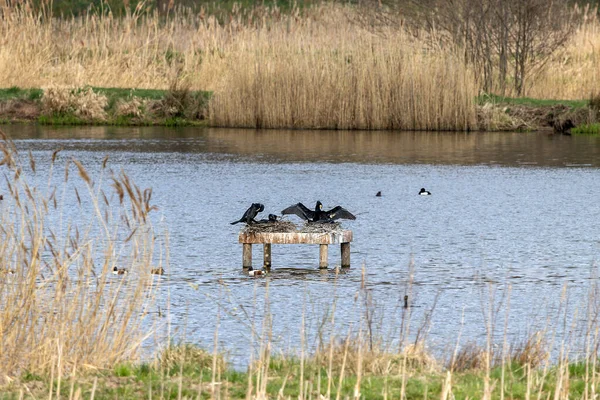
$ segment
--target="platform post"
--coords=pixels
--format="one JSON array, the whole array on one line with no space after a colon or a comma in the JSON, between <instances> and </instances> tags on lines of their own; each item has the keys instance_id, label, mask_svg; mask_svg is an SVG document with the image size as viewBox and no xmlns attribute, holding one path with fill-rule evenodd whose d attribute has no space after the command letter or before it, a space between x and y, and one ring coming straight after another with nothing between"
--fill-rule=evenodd
<instances>
[{"instance_id":1,"label":"platform post","mask_svg":"<svg viewBox=\"0 0 600 400\"><path fill-rule=\"evenodd\" d=\"M264 257L264 268L268 269L271 268L271 244L269 243L265 243L264 245L264 249L263 253Z\"/></svg>"},{"instance_id":2,"label":"platform post","mask_svg":"<svg viewBox=\"0 0 600 400\"><path fill-rule=\"evenodd\" d=\"M341 266L344 267L350 267L350 244L349 242L347 243L341 243Z\"/></svg>"},{"instance_id":3,"label":"platform post","mask_svg":"<svg viewBox=\"0 0 600 400\"><path fill-rule=\"evenodd\" d=\"M252 244L248 243L243 243L243 256L242 254L243 260L243 268L248 268L252 267Z\"/></svg>"},{"instance_id":4,"label":"platform post","mask_svg":"<svg viewBox=\"0 0 600 400\"><path fill-rule=\"evenodd\" d=\"M326 244L320 244L320 251L319 264L319 268L327 268L328 266L328 245Z\"/></svg>"}]
</instances>

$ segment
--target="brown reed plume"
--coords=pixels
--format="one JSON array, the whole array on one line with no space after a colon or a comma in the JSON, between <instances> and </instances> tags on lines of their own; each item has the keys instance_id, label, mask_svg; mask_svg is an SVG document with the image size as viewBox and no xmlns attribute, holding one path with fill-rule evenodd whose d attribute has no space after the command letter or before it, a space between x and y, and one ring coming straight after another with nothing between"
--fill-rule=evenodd
<instances>
[{"instance_id":1,"label":"brown reed plume","mask_svg":"<svg viewBox=\"0 0 600 400\"><path fill-rule=\"evenodd\" d=\"M148 307L152 305L156 286L150 275L150 267L154 262L154 232L147 215L150 195L141 195L143 212L135 208L131 211L109 200L114 198L103 193L102 175L93 179L82 164L75 160L66 166L75 164L81 179L63 180L53 175L54 167L60 160L60 153L54 152L51 160L34 160L31 154L28 170L20 164L19 154L10 140L1 132L0 150L4 156L3 170L7 184L0 189L4 195L0 208L0 369L0 379L18 376L25 371L58 378L84 370L110 367L123 360L135 360L143 340L152 330L152 322L148 317ZM72 215L73 206L72 189L77 190L79 212ZM136 189L126 196L137 205L141 198ZM111 273L115 267L128 269L129 275L117 276ZM41 175L41 163L50 165L47 177ZM123 172L119 181L136 188ZM47 179L48 187L36 185L41 179Z\"/></svg>"}]
</instances>

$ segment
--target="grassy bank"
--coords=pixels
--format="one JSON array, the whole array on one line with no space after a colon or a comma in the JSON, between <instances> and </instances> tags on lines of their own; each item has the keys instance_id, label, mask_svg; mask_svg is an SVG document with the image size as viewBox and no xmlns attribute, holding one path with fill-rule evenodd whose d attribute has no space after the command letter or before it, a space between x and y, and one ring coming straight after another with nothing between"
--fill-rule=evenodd
<instances>
[{"instance_id":1,"label":"grassy bank","mask_svg":"<svg viewBox=\"0 0 600 400\"><path fill-rule=\"evenodd\" d=\"M63 88L53 87L42 89L24 89L13 87L6 89L0 89L0 120L5 123L32 121L43 124L64 125L98 124L113 125L161 125L172 126L205 124L206 114L210 93L175 87L165 90L106 88L87 87L81 88Z\"/></svg>"},{"instance_id":2,"label":"grassy bank","mask_svg":"<svg viewBox=\"0 0 600 400\"><path fill-rule=\"evenodd\" d=\"M16 381L3 387L4 397L22 397L41 398L59 395L64 398L128 399L145 398L149 399L200 398L247 399L258 398L300 399L321 398L325 399L354 398L382 399L391 398L417 399L438 398L522 399L537 398L594 398L600 370L594 361L569 363L562 363L546 368L524 360L509 360L504 364L486 369L482 363L459 370L442 369L430 364L419 364L424 360L407 354L374 354L366 350L361 354L343 344L340 353L344 360L336 359L333 365L329 366L326 358L319 360L313 357L305 359L279 357L259 361L245 371L237 371L226 366L219 356L190 345L175 346L166 350L154 362L138 364L121 363L111 368L64 378L62 382L50 377L26 373ZM372 368L374 360L380 363L378 368ZM525 357L536 356L530 352Z\"/></svg>"},{"instance_id":3,"label":"grassy bank","mask_svg":"<svg viewBox=\"0 0 600 400\"><path fill-rule=\"evenodd\" d=\"M525 98L514 98L499 96L491 94L477 96L478 125L481 130L514 130L533 131L545 129L551 129L558 133L577 133L586 132L593 134L596 123L600 118L600 95L593 95L587 100L564 100Z\"/></svg>"}]
</instances>

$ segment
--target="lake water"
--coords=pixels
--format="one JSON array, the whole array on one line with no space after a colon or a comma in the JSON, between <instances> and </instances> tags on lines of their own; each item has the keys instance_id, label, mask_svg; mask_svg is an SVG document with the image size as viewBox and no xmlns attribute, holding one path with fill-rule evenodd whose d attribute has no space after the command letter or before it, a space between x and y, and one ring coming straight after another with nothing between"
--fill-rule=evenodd
<instances>
[{"instance_id":1,"label":"lake water","mask_svg":"<svg viewBox=\"0 0 600 400\"><path fill-rule=\"evenodd\" d=\"M398 336L404 295L410 293L412 338L428 320L427 315L433 309L427 331L430 349L441 352L454 345L460 333L461 342L486 340L484 310L488 309L490 291L495 291L498 306L495 336L502 337L505 312L509 310L508 339L514 343L537 329L559 326L557 340L567 339L566 331L583 332L589 288L594 285L600 246L600 137L557 136L533 133L445 133L246 130L183 128L147 128L3 126L3 130L14 138L19 149L30 150L37 158L49 160L52 151L64 147L62 156L78 158L92 173L98 170L106 154L114 171L125 170L141 188L153 187L153 203L161 208L154 218L168 228L171 261L163 284L162 308L170 308L167 322L186 340L211 348L218 320L219 342L236 367L248 363L252 326L261 324L267 297L273 318L273 342L276 349L298 348L303 317L309 343L313 345L323 319L335 302L336 330L343 336L351 325L356 332L364 315L361 285L364 266L367 292L376 308L374 320L378 332L393 342ZM351 250L352 267L337 274L333 270L339 263L339 247L330 247L330 270L318 270L318 246L272 246L273 270L268 279L251 279L241 269L241 247L237 240L240 225L230 226L253 201L265 204L265 216L298 202L311 206L320 199L327 209L340 204L357 215L356 221L343 221L342 226L355 232ZM262 248L254 246L254 267L261 267ZM561 310L572 318L575 325L563 324ZM417 196L421 186L433 192L430 197Z\"/></svg>"}]
</instances>

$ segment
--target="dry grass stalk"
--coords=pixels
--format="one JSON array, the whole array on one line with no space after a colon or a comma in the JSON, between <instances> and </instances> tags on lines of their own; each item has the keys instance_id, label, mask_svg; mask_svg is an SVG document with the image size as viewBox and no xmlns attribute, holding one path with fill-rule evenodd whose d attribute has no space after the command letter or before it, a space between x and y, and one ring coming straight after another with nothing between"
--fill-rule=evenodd
<instances>
[{"instance_id":1,"label":"dry grass stalk","mask_svg":"<svg viewBox=\"0 0 600 400\"><path fill-rule=\"evenodd\" d=\"M211 369L215 368L222 371L225 369L226 365L222 355L218 354L216 357L211 353L197 346L187 343L176 345L171 345L166 348L157 354L155 361L158 367L167 371L183 365L191 365L195 368Z\"/></svg>"},{"instance_id":2,"label":"dry grass stalk","mask_svg":"<svg viewBox=\"0 0 600 400\"><path fill-rule=\"evenodd\" d=\"M73 114L78 117L91 120L103 121L107 117L105 110L108 104L108 100L105 95L96 93L89 87L85 87L80 89L65 87L49 87L44 90L44 94L42 98L42 112L48 115L63 114Z\"/></svg>"},{"instance_id":3,"label":"dry grass stalk","mask_svg":"<svg viewBox=\"0 0 600 400\"><path fill-rule=\"evenodd\" d=\"M24 371L45 375L52 373L55 378L87 369L110 367L123 360L134 360L148 329L141 328L153 299L154 285L147 271L153 260L154 249L153 230L149 223L137 220L129 227L123 226L121 216L127 211L113 205L103 207L90 189L90 197L79 193L83 211L75 221L59 226L48 226L49 222L61 220L51 214L55 211L67 216L60 208L50 208L46 206L50 201L37 188L28 186L16 171L21 171L18 156L11 151L11 142L3 142L0 147L11 162L3 164L9 181L10 190L4 197L0 218L0 269L14 271L13 275L1 275L0 296L0 377L17 377ZM114 266L126 267L130 273L118 278L110 272ZM49 175L49 197L55 197L57 179ZM118 240L128 233L129 229L138 229L128 244ZM107 220L103 220L94 208L106 210ZM77 165L84 180L91 180L81 165ZM67 180L60 185L71 184ZM66 194L74 191L61 190ZM64 232L60 236L53 232Z\"/></svg>"},{"instance_id":4,"label":"dry grass stalk","mask_svg":"<svg viewBox=\"0 0 600 400\"><path fill-rule=\"evenodd\" d=\"M453 361L449 367L453 372L459 372L475 370L481 371L485 370L486 362L486 351L475 343L469 342L461 347L457 353Z\"/></svg>"},{"instance_id":5,"label":"dry grass stalk","mask_svg":"<svg viewBox=\"0 0 600 400\"><path fill-rule=\"evenodd\" d=\"M322 346L323 350L318 352L309 360L325 368L329 367L331 358L334 373L341 373L341 367L345 368L348 375L356 375L360 369L363 375L401 375L403 371L403 364L406 359L408 372L423 371L437 371L441 368L432 355L428 353L422 344L406 346L402 352L391 352L378 343L370 351L369 343L365 341L361 344L358 338L351 337L341 341L337 339L334 344Z\"/></svg>"},{"instance_id":6,"label":"dry grass stalk","mask_svg":"<svg viewBox=\"0 0 600 400\"><path fill-rule=\"evenodd\" d=\"M520 344L513 347L509 356L511 361L519 365L531 365L534 369L545 364L548 360L550 356L548 349L548 345L545 336L543 332L536 332L528 337L525 341Z\"/></svg>"}]
</instances>

